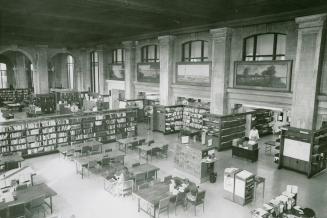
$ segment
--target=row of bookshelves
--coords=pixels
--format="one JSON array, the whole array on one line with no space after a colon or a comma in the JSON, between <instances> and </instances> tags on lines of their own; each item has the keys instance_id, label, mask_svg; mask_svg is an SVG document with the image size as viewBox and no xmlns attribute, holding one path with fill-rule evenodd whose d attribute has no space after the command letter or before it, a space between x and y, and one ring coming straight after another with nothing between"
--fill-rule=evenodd
<instances>
[{"instance_id":1,"label":"row of bookshelves","mask_svg":"<svg viewBox=\"0 0 327 218\"><path fill-rule=\"evenodd\" d=\"M3 101L21 102L25 100L26 101L28 100L30 95L32 92L32 90L30 89L0 89L0 100Z\"/></svg>"},{"instance_id":2,"label":"row of bookshelves","mask_svg":"<svg viewBox=\"0 0 327 218\"><path fill-rule=\"evenodd\" d=\"M133 136L137 134L136 110L131 108L129 109L124 109L108 111L84 113L68 117L64 115L30 119L25 121L21 121L4 123L0 129L0 152L10 152L21 151L26 157L31 151L34 155L36 151L48 152L50 148L54 149L59 145L63 145L77 141L81 142L91 140L97 140L103 142L110 142L120 138L124 138L128 136Z\"/></svg>"}]
</instances>

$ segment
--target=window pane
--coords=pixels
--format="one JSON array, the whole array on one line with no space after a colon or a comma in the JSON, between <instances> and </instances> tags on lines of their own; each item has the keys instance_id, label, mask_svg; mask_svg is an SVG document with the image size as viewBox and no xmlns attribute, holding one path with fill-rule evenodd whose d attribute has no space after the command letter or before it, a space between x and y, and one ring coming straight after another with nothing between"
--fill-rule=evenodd
<instances>
[{"instance_id":1,"label":"window pane","mask_svg":"<svg viewBox=\"0 0 327 218\"><path fill-rule=\"evenodd\" d=\"M246 54L244 55L248 56L252 56L253 54L254 38L255 37L251 37L251 38L246 39Z\"/></svg>"},{"instance_id":2,"label":"window pane","mask_svg":"<svg viewBox=\"0 0 327 218\"><path fill-rule=\"evenodd\" d=\"M116 62L122 62L122 49L117 49L117 58Z\"/></svg>"},{"instance_id":3,"label":"window pane","mask_svg":"<svg viewBox=\"0 0 327 218\"><path fill-rule=\"evenodd\" d=\"M208 59L208 42L206 41L204 41L204 50L203 57L204 59Z\"/></svg>"},{"instance_id":4,"label":"window pane","mask_svg":"<svg viewBox=\"0 0 327 218\"><path fill-rule=\"evenodd\" d=\"M0 63L0 70L6 70L6 64L2 63Z\"/></svg>"},{"instance_id":5,"label":"window pane","mask_svg":"<svg viewBox=\"0 0 327 218\"><path fill-rule=\"evenodd\" d=\"M153 45L149 46L148 47L148 59L155 59L155 46Z\"/></svg>"},{"instance_id":6,"label":"window pane","mask_svg":"<svg viewBox=\"0 0 327 218\"><path fill-rule=\"evenodd\" d=\"M265 56L264 57L260 56L262 57L258 56L260 57L256 56L256 60L259 61L269 60L273 60L273 56Z\"/></svg>"},{"instance_id":7,"label":"window pane","mask_svg":"<svg viewBox=\"0 0 327 218\"><path fill-rule=\"evenodd\" d=\"M273 54L273 50L274 34L265 34L263 35L258 35L257 38L257 48L256 55L271 55Z\"/></svg>"},{"instance_id":8,"label":"window pane","mask_svg":"<svg viewBox=\"0 0 327 218\"><path fill-rule=\"evenodd\" d=\"M194 41L193 43L192 41L191 51L191 55L192 59L194 57L201 57L201 46L202 42L200 41Z\"/></svg>"},{"instance_id":9,"label":"window pane","mask_svg":"<svg viewBox=\"0 0 327 218\"><path fill-rule=\"evenodd\" d=\"M278 34L277 38L277 42L276 53L277 55L281 54L285 54L286 52L285 53L286 49L286 35Z\"/></svg>"},{"instance_id":10,"label":"window pane","mask_svg":"<svg viewBox=\"0 0 327 218\"><path fill-rule=\"evenodd\" d=\"M97 52L93 52L93 58L94 62L98 62L98 53Z\"/></svg>"},{"instance_id":11,"label":"window pane","mask_svg":"<svg viewBox=\"0 0 327 218\"><path fill-rule=\"evenodd\" d=\"M250 57L246 57L245 60L246 61L253 61L253 56L248 56Z\"/></svg>"},{"instance_id":12,"label":"window pane","mask_svg":"<svg viewBox=\"0 0 327 218\"><path fill-rule=\"evenodd\" d=\"M276 60L285 60L285 56L276 56Z\"/></svg>"},{"instance_id":13,"label":"window pane","mask_svg":"<svg viewBox=\"0 0 327 218\"><path fill-rule=\"evenodd\" d=\"M184 54L184 59L188 59L189 57L189 55L190 43L186 43L185 45L184 43L184 52L183 50Z\"/></svg>"}]
</instances>

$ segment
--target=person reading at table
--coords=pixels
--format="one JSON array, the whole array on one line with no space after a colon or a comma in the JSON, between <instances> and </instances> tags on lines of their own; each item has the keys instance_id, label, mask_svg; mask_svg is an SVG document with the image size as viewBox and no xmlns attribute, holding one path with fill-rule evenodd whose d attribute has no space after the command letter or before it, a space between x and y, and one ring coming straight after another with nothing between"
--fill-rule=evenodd
<instances>
[{"instance_id":1,"label":"person reading at table","mask_svg":"<svg viewBox=\"0 0 327 218\"><path fill-rule=\"evenodd\" d=\"M186 197L191 201L195 201L196 199L196 198L198 191L198 186L197 186L193 183L189 183L188 188L189 192L188 192Z\"/></svg>"}]
</instances>

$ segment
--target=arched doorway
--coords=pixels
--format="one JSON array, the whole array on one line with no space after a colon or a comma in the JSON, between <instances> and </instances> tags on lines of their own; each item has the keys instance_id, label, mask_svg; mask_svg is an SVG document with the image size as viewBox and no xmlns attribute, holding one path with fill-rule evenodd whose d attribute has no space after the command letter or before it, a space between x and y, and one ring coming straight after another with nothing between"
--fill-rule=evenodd
<instances>
[{"instance_id":1,"label":"arched doorway","mask_svg":"<svg viewBox=\"0 0 327 218\"><path fill-rule=\"evenodd\" d=\"M29 89L33 88L33 66L31 60L23 53L19 51L13 51L9 50L0 54L0 72L1 70L0 79L0 88L4 88L21 89L29 88Z\"/></svg>"},{"instance_id":2,"label":"arched doorway","mask_svg":"<svg viewBox=\"0 0 327 218\"><path fill-rule=\"evenodd\" d=\"M74 89L76 85L75 82L74 76L75 72L75 60L71 54L67 53L58 53L51 58L48 63L49 77L49 88L71 89Z\"/></svg>"}]
</instances>

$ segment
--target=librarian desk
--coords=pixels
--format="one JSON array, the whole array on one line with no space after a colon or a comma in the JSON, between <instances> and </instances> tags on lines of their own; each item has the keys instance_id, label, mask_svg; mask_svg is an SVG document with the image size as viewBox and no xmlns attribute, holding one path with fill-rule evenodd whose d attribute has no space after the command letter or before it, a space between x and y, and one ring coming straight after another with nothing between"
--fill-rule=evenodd
<instances>
[{"instance_id":1,"label":"librarian desk","mask_svg":"<svg viewBox=\"0 0 327 218\"><path fill-rule=\"evenodd\" d=\"M169 185L164 183L158 183L148 188L140 190L133 192L133 195L137 198L138 202L138 212L142 211L154 218L156 217L156 209L158 209L159 204L160 200L167 198L172 197L172 195L169 191ZM141 201L146 202L146 208L142 208L141 205Z\"/></svg>"},{"instance_id":2,"label":"librarian desk","mask_svg":"<svg viewBox=\"0 0 327 218\"><path fill-rule=\"evenodd\" d=\"M244 147L234 146L232 146L232 157L236 156L239 157L243 158L252 162L256 162L258 159L258 150L260 149L256 148L252 149L248 149Z\"/></svg>"},{"instance_id":3,"label":"librarian desk","mask_svg":"<svg viewBox=\"0 0 327 218\"><path fill-rule=\"evenodd\" d=\"M10 154L12 155L1 156L0 159L0 171L7 171L15 168L19 168L21 167L21 163L24 159L23 157L17 154ZM1 170L2 169L4 170Z\"/></svg>"},{"instance_id":4,"label":"librarian desk","mask_svg":"<svg viewBox=\"0 0 327 218\"><path fill-rule=\"evenodd\" d=\"M163 149L164 146L167 146L167 144L159 143L155 142L150 145L142 145L138 147L139 151L139 159L143 158L147 160L145 161L148 161L148 157L149 155L151 156L151 160L152 160L153 152L158 149L160 150ZM169 152L167 151L169 150L165 151L165 152ZM166 153L165 155L167 155Z\"/></svg>"},{"instance_id":5,"label":"librarian desk","mask_svg":"<svg viewBox=\"0 0 327 218\"><path fill-rule=\"evenodd\" d=\"M46 184L42 183L42 184L35 185L33 186L29 186L25 189L21 190L17 190L15 193L16 196L14 201L8 202L0 202L0 210L7 210L7 213L9 213L9 208L14 205L20 204L24 204L26 205L35 200L43 197L44 200L49 198L49 203L45 201L44 202L50 209L51 214L53 211L52 197L57 195L57 194L53 189L46 185Z\"/></svg>"},{"instance_id":6,"label":"librarian desk","mask_svg":"<svg viewBox=\"0 0 327 218\"><path fill-rule=\"evenodd\" d=\"M119 145L119 150L124 151L126 154L127 150L127 147L132 147L134 143L135 144L140 144L140 142L145 141L145 138L143 137L137 136L135 137L126 138L122 139L118 139L117 141Z\"/></svg>"},{"instance_id":7,"label":"librarian desk","mask_svg":"<svg viewBox=\"0 0 327 218\"><path fill-rule=\"evenodd\" d=\"M113 152L97 154L80 157L75 158L76 172L77 174L81 174L82 180L84 177L84 169L89 167L90 162L93 162L102 163L102 161L106 158L108 158L112 160L117 160L122 162L123 165L124 161L124 157L125 155L123 152L117 151L113 151Z\"/></svg>"}]
</instances>

